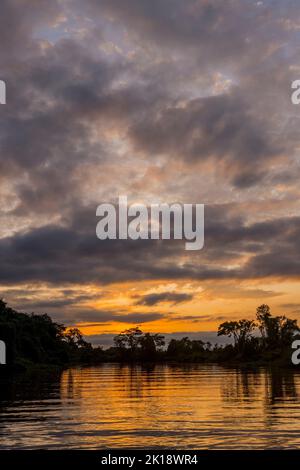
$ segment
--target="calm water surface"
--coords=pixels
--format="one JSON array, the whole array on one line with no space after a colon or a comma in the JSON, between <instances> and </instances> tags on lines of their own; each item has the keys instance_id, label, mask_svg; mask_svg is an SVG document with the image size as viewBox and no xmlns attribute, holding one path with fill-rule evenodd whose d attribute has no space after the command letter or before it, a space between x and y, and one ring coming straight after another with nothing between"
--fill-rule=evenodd
<instances>
[{"instance_id":1,"label":"calm water surface","mask_svg":"<svg viewBox=\"0 0 300 470\"><path fill-rule=\"evenodd\" d=\"M37 375L26 375L9 382L0 377L0 448L6 449L11 448L27 449L40 448L54 449L65 448L164 448L219 449L300 448L300 373L264 370L250 371L207 365L177 366L161 365L150 367L105 364L97 367L73 368L60 373L45 376Z\"/></svg>"}]
</instances>

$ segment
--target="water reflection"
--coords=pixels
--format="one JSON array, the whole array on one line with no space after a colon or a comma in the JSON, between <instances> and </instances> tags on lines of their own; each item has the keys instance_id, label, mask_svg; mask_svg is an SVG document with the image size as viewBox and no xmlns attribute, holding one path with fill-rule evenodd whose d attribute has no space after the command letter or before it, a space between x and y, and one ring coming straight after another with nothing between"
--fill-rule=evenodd
<instances>
[{"instance_id":1,"label":"water reflection","mask_svg":"<svg viewBox=\"0 0 300 470\"><path fill-rule=\"evenodd\" d=\"M0 378L0 448L108 448L112 447L177 448L297 448L300 444L300 374L290 371L260 369L254 370L228 368L212 365L150 365L146 367L135 365L104 364L98 367L72 368L61 373L43 374L29 374L12 379Z\"/></svg>"}]
</instances>

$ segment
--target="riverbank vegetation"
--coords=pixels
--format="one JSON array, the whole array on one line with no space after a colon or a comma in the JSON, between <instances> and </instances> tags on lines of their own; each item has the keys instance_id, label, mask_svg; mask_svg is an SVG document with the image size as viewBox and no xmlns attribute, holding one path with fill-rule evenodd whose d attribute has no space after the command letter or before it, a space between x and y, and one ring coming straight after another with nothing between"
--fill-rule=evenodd
<instances>
[{"instance_id":1,"label":"riverbank vegetation","mask_svg":"<svg viewBox=\"0 0 300 470\"><path fill-rule=\"evenodd\" d=\"M39 315L22 313L18 312L7 306L5 302L0 299L0 339L5 342L7 350L7 366L15 368L26 368L36 365L45 365L62 366L74 363L80 363L89 362L93 356L96 361L98 349L93 349L91 345L85 341L80 331L76 328L67 329L64 325L53 322L51 318L47 314Z\"/></svg>"},{"instance_id":2,"label":"riverbank vegetation","mask_svg":"<svg viewBox=\"0 0 300 470\"><path fill-rule=\"evenodd\" d=\"M226 321L219 326L217 335L231 338L232 343L224 346L191 339L184 337L180 339L173 339L166 345L164 335L145 333L138 327L128 329L115 336L113 346L105 350L100 347L94 347L84 339L78 328L67 328L63 325L55 322L46 314L40 315L21 313L9 308L5 302L0 300L0 338L7 344L7 365L17 368L27 368L37 364L60 366L64 367L73 364L86 364L102 362L155 362L162 361L185 362L250 363L279 363L291 365L291 345L294 339L298 336L299 328L296 320L292 320L284 316L272 316L269 306L263 304L257 308L255 320L244 319L236 321Z\"/></svg>"}]
</instances>

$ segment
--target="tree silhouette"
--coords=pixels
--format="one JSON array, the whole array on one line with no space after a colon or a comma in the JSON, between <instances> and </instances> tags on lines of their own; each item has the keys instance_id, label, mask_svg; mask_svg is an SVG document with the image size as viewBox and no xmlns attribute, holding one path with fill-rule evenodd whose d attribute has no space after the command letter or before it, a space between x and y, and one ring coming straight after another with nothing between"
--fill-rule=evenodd
<instances>
[{"instance_id":1,"label":"tree silhouette","mask_svg":"<svg viewBox=\"0 0 300 470\"><path fill-rule=\"evenodd\" d=\"M7 350L10 363L16 364L21 367L26 367L30 364L42 364L65 365L76 363L85 363L109 361L162 361L201 362L205 361L216 362L245 361L254 360L273 361L277 359L285 359L290 364L290 348L295 335L299 330L296 320L290 319L284 315L272 317L269 305L263 304L256 309L256 321L245 319L223 322L218 329L217 336L226 336L233 339L233 343L225 346L215 345L198 340L192 340L186 336L179 339L172 339L165 349L165 336L158 334L144 333L138 326L127 329L114 337L114 347L104 350L100 347L94 348L86 341L78 328L67 328L63 325L55 322L46 314L41 315L20 313L7 306L4 301L0 299L0 340L5 341L8 346Z\"/></svg>"},{"instance_id":2,"label":"tree silhouette","mask_svg":"<svg viewBox=\"0 0 300 470\"><path fill-rule=\"evenodd\" d=\"M258 322L258 327L261 334L262 338L265 338L268 334L268 325L270 317L271 317L270 308L268 305L264 304L260 305L262 306L257 307L256 312L256 318Z\"/></svg>"},{"instance_id":3,"label":"tree silhouette","mask_svg":"<svg viewBox=\"0 0 300 470\"><path fill-rule=\"evenodd\" d=\"M272 317L269 305L263 304L257 308L256 316L258 323L258 327L261 334L263 345L266 347L278 347L286 345L291 343L293 337L295 332L300 331L296 320L289 319L285 316L280 316Z\"/></svg>"},{"instance_id":4,"label":"tree silhouette","mask_svg":"<svg viewBox=\"0 0 300 470\"><path fill-rule=\"evenodd\" d=\"M84 340L80 331L76 327L67 331L65 326L55 322L46 314L40 315L20 313L8 307L4 301L0 299L0 339L6 341L9 354L9 364L18 364L24 368L28 363L53 364L66 364L73 361L80 361L83 355L86 351L91 349L91 345Z\"/></svg>"},{"instance_id":5,"label":"tree silhouette","mask_svg":"<svg viewBox=\"0 0 300 470\"><path fill-rule=\"evenodd\" d=\"M165 342L164 336L157 334L152 335L149 333L143 333L141 329L138 326L133 328L128 329L122 332L118 335L114 337L114 343L119 353L120 358L140 359L147 360L153 360L157 358L157 353L161 352Z\"/></svg>"},{"instance_id":6,"label":"tree silhouette","mask_svg":"<svg viewBox=\"0 0 300 470\"><path fill-rule=\"evenodd\" d=\"M239 350L243 350L246 345L252 337L251 333L252 333L255 328L255 322L251 320L243 319L242 320L225 322L219 326L217 335L220 336L224 335L229 337L229 338L233 337L235 347Z\"/></svg>"},{"instance_id":7,"label":"tree silhouette","mask_svg":"<svg viewBox=\"0 0 300 470\"><path fill-rule=\"evenodd\" d=\"M129 349L131 353L135 352L139 346L139 339L143 334L143 333L138 326L125 330L118 335L114 337L114 341L117 347L121 349Z\"/></svg>"}]
</instances>

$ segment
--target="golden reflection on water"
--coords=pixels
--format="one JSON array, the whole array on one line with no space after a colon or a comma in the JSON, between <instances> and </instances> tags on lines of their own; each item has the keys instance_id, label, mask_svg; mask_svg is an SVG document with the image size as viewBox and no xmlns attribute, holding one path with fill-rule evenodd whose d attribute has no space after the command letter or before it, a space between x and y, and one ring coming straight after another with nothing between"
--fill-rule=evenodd
<instances>
[{"instance_id":1,"label":"golden reflection on water","mask_svg":"<svg viewBox=\"0 0 300 470\"><path fill-rule=\"evenodd\" d=\"M256 371L228 368L212 365L193 365L185 366L157 365L148 367L111 364L105 364L97 367L71 368L52 378L24 378L22 383L1 384L0 399L0 448L160 448L222 449L295 448L300 447L300 373L260 369Z\"/></svg>"}]
</instances>

